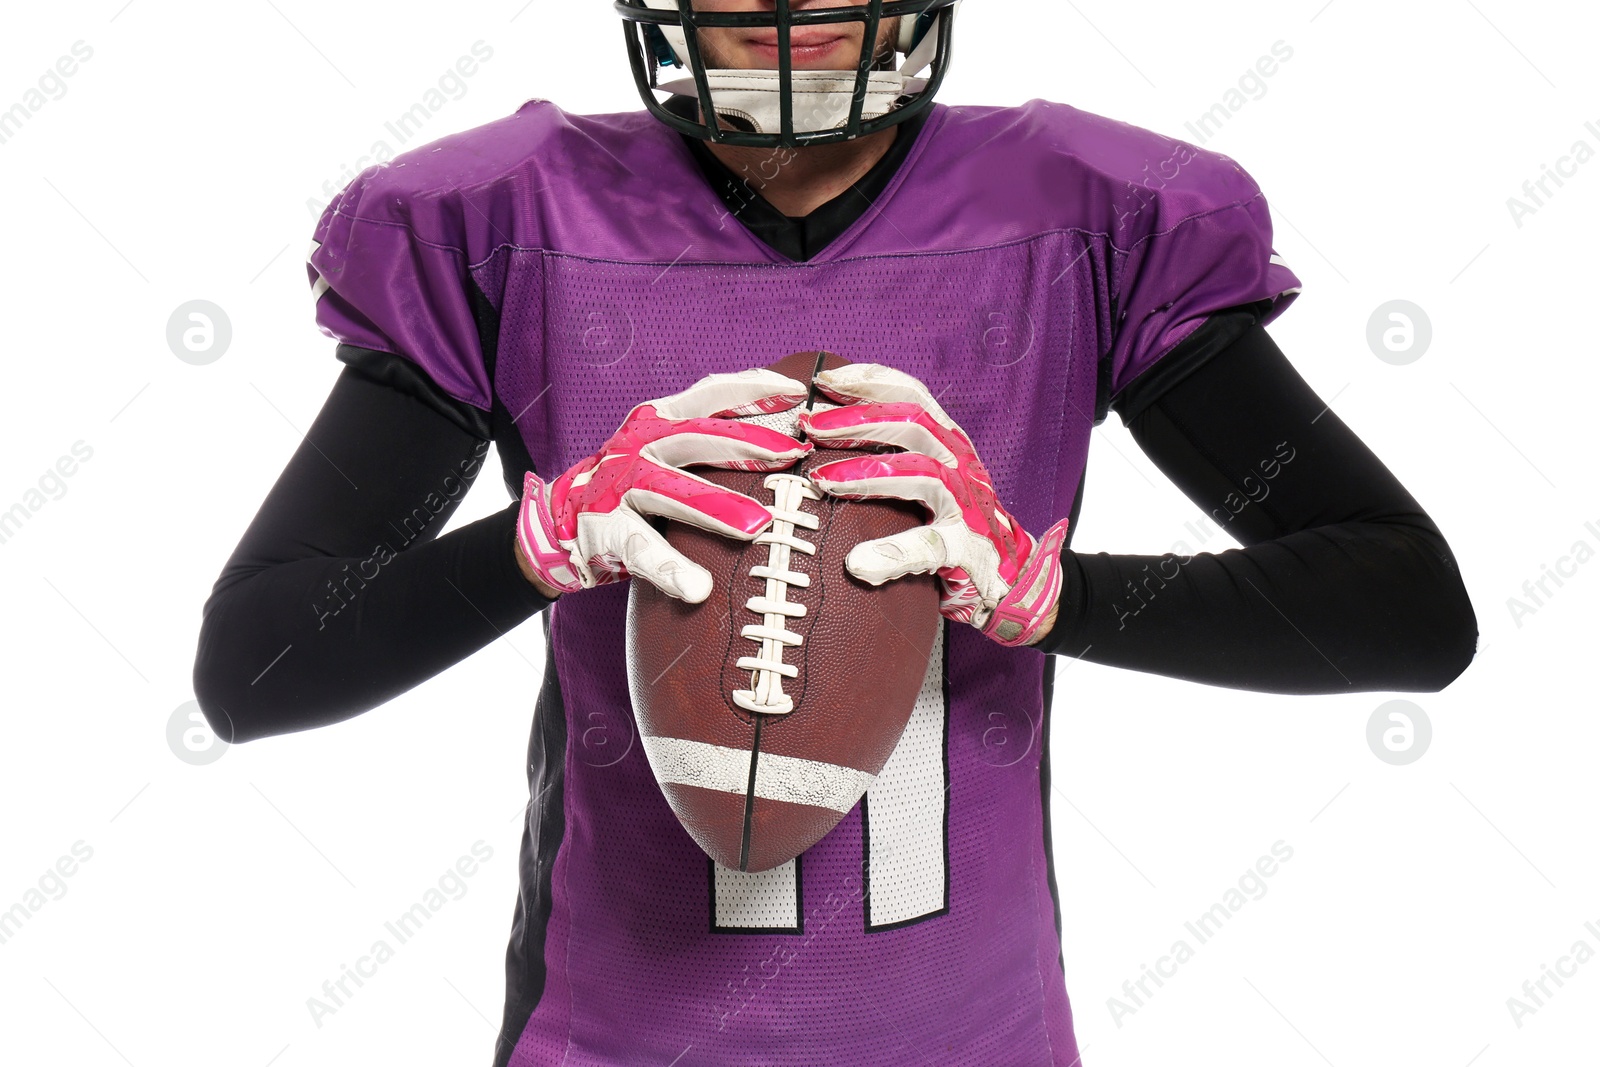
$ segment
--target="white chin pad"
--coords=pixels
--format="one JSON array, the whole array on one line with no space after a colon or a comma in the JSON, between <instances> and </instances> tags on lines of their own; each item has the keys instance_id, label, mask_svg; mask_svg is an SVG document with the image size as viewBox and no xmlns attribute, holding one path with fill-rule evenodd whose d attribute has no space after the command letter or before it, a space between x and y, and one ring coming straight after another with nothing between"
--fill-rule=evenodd
<instances>
[{"instance_id":1,"label":"white chin pad","mask_svg":"<svg viewBox=\"0 0 1600 1067\"><path fill-rule=\"evenodd\" d=\"M712 70L705 73L715 110L724 117L744 120L754 133L772 134L781 132L781 97L777 70ZM819 131L840 128L848 122L856 83L855 73L818 70L800 70L791 72L794 129L798 132ZM906 79L892 71L870 71L862 113L863 120L880 117L893 109L900 96L921 92L926 83L922 78ZM658 89L697 99L697 89L692 76L662 83Z\"/></svg>"}]
</instances>

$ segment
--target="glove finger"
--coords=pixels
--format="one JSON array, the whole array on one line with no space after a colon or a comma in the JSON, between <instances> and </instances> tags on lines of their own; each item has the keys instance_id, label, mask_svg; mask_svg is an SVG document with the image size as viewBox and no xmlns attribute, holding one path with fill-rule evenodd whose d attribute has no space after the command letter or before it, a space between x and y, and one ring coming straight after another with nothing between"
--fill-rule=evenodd
<instances>
[{"instance_id":1,"label":"glove finger","mask_svg":"<svg viewBox=\"0 0 1600 1067\"><path fill-rule=\"evenodd\" d=\"M669 419L724 417L770 413L790 409L803 402L809 393L809 388L803 383L769 370L751 370L735 373L710 374L683 391L652 403L658 413Z\"/></svg>"},{"instance_id":2,"label":"glove finger","mask_svg":"<svg viewBox=\"0 0 1600 1067\"><path fill-rule=\"evenodd\" d=\"M675 549L641 516L626 509L620 509L604 515L586 514L579 518L577 549L590 572L610 570L615 573L618 564L635 579L643 579L667 595L691 603L702 603L709 595L713 584L710 573Z\"/></svg>"},{"instance_id":3,"label":"glove finger","mask_svg":"<svg viewBox=\"0 0 1600 1067\"><path fill-rule=\"evenodd\" d=\"M623 504L639 514L660 516L736 540L751 540L770 525L773 517L767 508L752 498L685 472L659 468L644 468L622 498Z\"/></svg>"},{"instance_id":4,"label":"glove finger","mask_svg":"<svg viewBox=\"0 0 1600 1067\"><path fill-rule=\"evenodd\" d=\"M785 469L811 451L813 445L767 427L720 418L696 418L674 422L655 440L641 448L640 453L661 466L678 467L698 465L729 469L754 470L772 470Z\"/></svg>"},{"instance_id":5,"label":"glove finger","mask_svg":"<svg viewBox=\"0 0 1600 1067\"><path fill-rule=\"evenodd\" d=\"M955 429L955 425L923 382L902 371L882 365L866 363L849 365L819 372L813 380L822 392L842 404L850 405L861 402L878 403L912 403L924 408L942 425Z\"/></svg>"},{"instance_id":6,"label":"glove finger","mask_svg":"<svg viewBox=\"0 0 1600 1067\"><path fill-rule=\"evenodd\" d=\"M998 574L996 553L993 545L958 522L936 522L894 535L858 544L847 555L845 565L849 573L875 586L908 574L937 574L946 583L946 594L957 593L962 600L991 606L1007 593L1010 585ZM969 585L970 591L959 591L952 586Z\"/></svg>"},{"instance_id":7,"label":"glove finger","mask_svg":"<svg viewBox=\"0 0 1600 1067\"><path fill-rule=\"evenodd\" d=\"M630 573L636 578L642 578L668 595L692 604L703 603L709 596L714 583L711 574L673 548L664 537L643 521L629 534L622 548L622 557Z\"/></svg>"},{"instance_id":8,"label":"glove finger","mask_svg":"<svg viewBox=\"0 0 1600 1067\"><path fill-rule=\"evenodd\" d=\"M947 543L938 525L926 525L886 537L859 543L846 555L845 566L847 571L859 579L875 586L911 574L932 574L949 564Z\"/></svg>"},{"instance_id":9,"label":"glove finger","mask_svg":"<svg viewBox=\"0 0 1600 1067\"><path fill-rule=\"evenodd\" d=\"M922 406L910 403L861 403L801 415L801 426L807 437L823 447L838 448L855 448L873 446L889 446L932 456L953 467L959 462L958 454L970 455L975 450L962 432L942 425Z\"/></svg>"},{"instance_id":10,"label":"glove finger","mask_svg":"<svg viewBox=\"0 0 1600 1067\"><path fill-rule=\"evenodd\" d=\"M951 470L932 458L918 453L890 453L881 455L854 457L824 464L810 471L808 476L818 487L830 495L846 499L898 499L923 505L936 522L964 522L965 508L953 491Z\"/></svg>"}]
</instances>

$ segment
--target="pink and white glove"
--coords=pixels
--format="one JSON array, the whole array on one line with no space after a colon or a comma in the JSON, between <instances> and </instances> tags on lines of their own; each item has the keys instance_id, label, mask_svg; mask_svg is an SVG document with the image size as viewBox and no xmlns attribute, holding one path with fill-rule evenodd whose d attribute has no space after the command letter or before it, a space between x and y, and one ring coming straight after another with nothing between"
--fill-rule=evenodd
<instances>
[{"instance_id":1,"label":"pink and white glove","mask_svg":"<svg viewBox=\"0 0 1600 1067\"><path fill-rule=\"evenodd\" d=\"M683 392L634 407L612 438L595 454L549 483L526 471L517 534L521 550L543 582L565 593L639 576L667 594L694 604L706 600L712 589L711 574L670 546L646 516L662 516L737 540L751 540L772 523L771 511L755 500L679 468L696 464L727 469L758 471L787 469L813 446L761 425L732 421L739 416L785 411L800 404L809 392L807 385L767 370L709 375Z\"/></svg>"},{"instance_id":2,"label":"pink and white glove","mask_svg":"<svg viewBox=\"0 0 1600 1067\"><path fill-rule=\"evenodd\" d=\"M970 441L919 380L898 370L874 364L853 364L817 374L818 389L842 406L800 416L807 437L823 448L899 448L905 451L831 461L811 471L811 479L828 494L848 499L891 498L922 504L932 516L929 525L857 545L846 557L846 568L857 578L876 586L908 574L936 574L943 584L942 614L970 625L1007 647L1030 644L1058 602L1062 586L1061 554L1069 522L1061 519L1036 542L998 502L989 477Z\"/></svg>"}]
</instances>

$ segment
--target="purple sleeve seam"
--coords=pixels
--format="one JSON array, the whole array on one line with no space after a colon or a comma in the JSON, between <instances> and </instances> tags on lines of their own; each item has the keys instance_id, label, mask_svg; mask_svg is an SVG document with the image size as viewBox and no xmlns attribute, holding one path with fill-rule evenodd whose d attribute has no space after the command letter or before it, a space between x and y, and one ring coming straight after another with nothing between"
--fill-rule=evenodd
<instances>
[{"instance_id":1,"label":"purple sleeve seam","mask_svg":"<svg viewBox=\"0 0 1600 1067\"><path fill-rule=\"evenodd\" d=\"M1120 306L1124 279L1122 273L1128 261L1141 244L1158 237L1170 235L1191 221L1246 207L1259 201L1264 202L1264 194L1258 190L1256 195L1247 200L1240 201L1199 212L1185 217L1166 230L1147 235L1134 242L1126 251L1117 249L1113 240L1111 247L1123 256L1112 286L1112 301L1114 306Z\"/></svg>"},{"instance_id":2,"label":"purple sleeve seam","mask_svg":"<svg viewBox=\"0 0 1600 1067\"><path fill-rule=\"evenodd\" d=\"M393 220L364 217L346 212L341 208L336 213L343 215L353 223L363 223L380 226L389 226L403 229L413 241L422 246L455 254L465 261L466 257L465 251L451 244L436 242L421 237L409 224Z\"/></svg>"},{"instance_id":3,"label":"purple sleeve seam","mask_svg":"<svg viewBox=\"0 0 1600 1067\"><path fill-rule=\"evenodd\" d=\"M1137 240L1124 252L1130 256L1142 244L1155 238L1172 234L1189 222L1220 213L1250 206L1258 201L1264 201L1264 194L1259 190L1253 197L1202 211L1186 216L1165 230L1145 235Z\"/></svg>"}]
</instances>

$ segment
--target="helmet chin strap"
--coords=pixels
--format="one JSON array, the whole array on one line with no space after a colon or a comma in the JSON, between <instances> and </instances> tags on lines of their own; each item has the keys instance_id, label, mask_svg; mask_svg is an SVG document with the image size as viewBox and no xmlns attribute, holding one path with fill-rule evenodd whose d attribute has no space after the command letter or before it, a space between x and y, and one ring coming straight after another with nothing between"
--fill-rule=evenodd
<instances>
[{"instance_id":1,"label":"helmet chin strap","mask_svg":"<svg viewBox=\"0 0 1600 1067\"><path fill-rule=\"evenodd\" d=\"M753 133L776 134L781 132L780 74L774 69L714 69L704 72L713 105L718 115ZM798 133L840 128L848 122L857 82L856 71L792 70L790 81L794 128ZM869 71L862 111L862 120L878 118L892 111L901 97L923 91L928 82L919 76L936 55L939 30L938 19L912 48L916 20L908 16L901 21L898 51L909 51L899 70ZM682 27L662 25L661 30L680 60L687 66L688 45ZM661 90L698 100L698 90L692 75L659 84ZM672 0L647 0L651 6L677 6Z\"/></svg>"}]
</instances>

